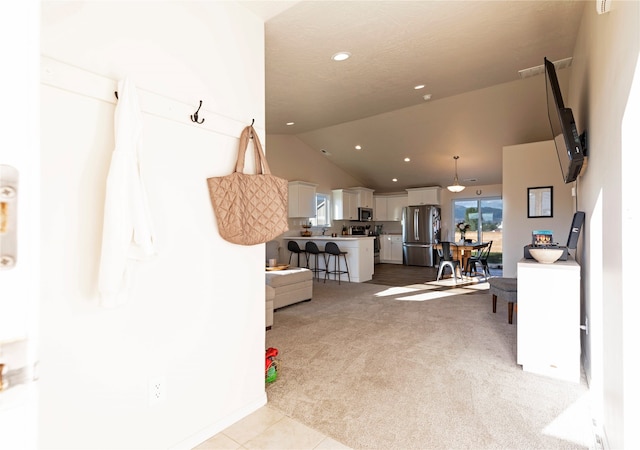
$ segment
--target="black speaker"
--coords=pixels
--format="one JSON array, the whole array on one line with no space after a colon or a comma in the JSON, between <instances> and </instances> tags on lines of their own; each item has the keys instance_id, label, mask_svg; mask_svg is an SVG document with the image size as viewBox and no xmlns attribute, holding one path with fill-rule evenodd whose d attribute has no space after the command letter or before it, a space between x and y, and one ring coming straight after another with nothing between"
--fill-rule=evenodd
<instances>
[{"instance_id":1,"label":"black speaker","mask_svg":"<svg viewBox=\"0 0 640 450\"><path fill-rule=\"evenodd\" d=\"M576 249L579 237L584 221L585 213L581 211L577 211L574 215L572 222L571 227L568 238L566 247L570 249Z\"/></svg>"}]
</instances>

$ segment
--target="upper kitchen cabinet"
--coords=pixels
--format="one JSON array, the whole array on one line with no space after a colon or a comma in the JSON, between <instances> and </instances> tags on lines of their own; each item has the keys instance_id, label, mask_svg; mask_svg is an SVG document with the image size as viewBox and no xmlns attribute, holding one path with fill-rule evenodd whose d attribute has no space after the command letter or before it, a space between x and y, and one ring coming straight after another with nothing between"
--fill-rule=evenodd
<instances>
[{"instance_id":1,"label":"upper kitchen cabinet","mask_svg":"<svg viewBox=\"0 0 640 450\"><path fill-rule=\"evenodd\" d=\"M333 215L333 220L358 220L358 192L354 190L344 189L337 189L332 191Z\"/></svg>"},{"instance_id":2,"label":"upper kitchen cabinet","mask_svg":"<svg viewBox=\"0 0 640 450\"><path fill-rule=\"evenodd\" d=\"M408 206L408 195L375 195L375 202L374 219L377 221L401 221L403 207Z\"/></svg>"},{"instance_id":3,"label":"upper kitchen cabinet","mask_svg":"<svg viewBox=\"0 0 640 450\"><path fill-rule=\"evenodd\" d=\"M428 205L440 205L441 187L436 186L432 187L416 188L406 189L408 193L408 202L409 206Z\"/></svg>"},{"instance_id":4,"label":"upper kitchen cabinet","mask_svg":"<svg viewBox=\"0 0 640 450\"><path fill-rule=\"evenodd\" d=\"M316 216L316 184L300 181L291 181L288 185L288 217L293 218L310 218Z\"/></svg>"},{"instance_id":5,"label":"upper kitchen cabinet","mask_svg":"<svg viewBox=\"0 0 640 450\"><path fill-rule=\"evenodd\" d=\"M373 194L374 190L372 189L360 187L350 188L357 193L358 197L358 201L357 206L364 208L374 208L374 203Z\"/></svg>"}]
</instances>

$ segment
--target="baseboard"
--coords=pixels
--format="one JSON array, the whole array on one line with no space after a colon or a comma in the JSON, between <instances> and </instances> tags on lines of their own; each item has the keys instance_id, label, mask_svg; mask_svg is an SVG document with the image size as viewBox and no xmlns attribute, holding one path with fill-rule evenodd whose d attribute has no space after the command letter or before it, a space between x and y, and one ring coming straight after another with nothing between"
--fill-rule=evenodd
<instances>
[{"instance_id":1,"label":"baseboard","mask_svg":"<svg viewBox=\"0 0 640 450\"><path fill-rule=\"evenodd\" d=\"M177 444L168 448L171 450L191 450L201 443L221 432L235 423L251 414L267 404L266 391L261 398L245 406L239 410L199 431Z\"/></svg>"}]
</instances>

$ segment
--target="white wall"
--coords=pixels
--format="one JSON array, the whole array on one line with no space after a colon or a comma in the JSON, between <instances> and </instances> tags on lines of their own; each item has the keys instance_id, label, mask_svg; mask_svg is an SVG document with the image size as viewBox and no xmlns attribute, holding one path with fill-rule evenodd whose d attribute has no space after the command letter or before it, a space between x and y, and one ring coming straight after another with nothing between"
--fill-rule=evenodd
<instances>
[{"instance_id":1,"label":"white wall","mask_svg":"<svg viewBox=\"0 0 640 450\"><path fill-rule=\"evenodd\" d=\"M575 210L571 194L572 184L564 184L559 165L555 146L553 141L542 142L503 147L503 166L503 276L508 277L517 277L517 263L523 256L523 247L531 242L531 234L533 230L553 230L553 241L565 246ZM527 209L528 187L553 186L553 217L528 218ZM579 255L576 259L581 262Z\"/></svg>"},{"instance_id":2,"label":"white wall","mask_svg":"<svg viewBox=\"0 0 640 450\"><path fill-rule=\"evenodd\" d=\"M637 222L631 221L638 215L637 186L637 121L631 135L627 126L626 142L622 140L622 125L628 106L638 105L637 90L634 99L629 99L633 77L638 77L636 66L640 49L640 3L636 1L613 1L609 13L598 16L591 4L586 4L575 49L567 105L573 109L577 123L589 133L589 164L585 173L578 181L579 208L586 212L584 235L584 258L582 283L584 320L589 320L589 335L583 335L583 357L594 400L594 412L607 444L610 448L637 448L640 444L638 429L640 399L637 394L637 368L640 364L636 344L640 339L633 309L637 303L637 287L631 272L636 263L624 260L631 257L624 231L637 228Z\"/></svg>"},{"instance_id":3,"label":"white wall","mask_svg":"<svg viewBox=\"0 0 640 450\"><path fill-rule=\"evenodd\" d=\"M292 181L299 180L318 184L317 192L329 194L334 189L362 186L361 182L331 162L330 158L314 150L295 136L270 134L267 137L267 145L269 149L267 159L271 170L273 174Z\"/></svg>"},{"instance_id":4,"label":"white wall","mask_svg":"<svg viewBox=\"0 0 640 450\"><path fill-rule=\"evenodd\" d=\"M239 133L253 118L264 141L264 45L262 21L234 2L47 2L43 4L41 47L43 57L41 97L42 136L42 286L40 341L40 448L190 448L264 404L264 246L241 247L227 243L219 237L207 191L206 178L232 172ZM98 307L97 282L106 177L113 147L114 82L128 74L138 85L143 112L144 146L141 162L158 243L158 258L137 267L130 302L114 310ZM148 383L157 376L164 380L167 401L153 406L148 403ZM195 125L188 119L203 99L204 125Z\"/></svg>"}]
</instances>

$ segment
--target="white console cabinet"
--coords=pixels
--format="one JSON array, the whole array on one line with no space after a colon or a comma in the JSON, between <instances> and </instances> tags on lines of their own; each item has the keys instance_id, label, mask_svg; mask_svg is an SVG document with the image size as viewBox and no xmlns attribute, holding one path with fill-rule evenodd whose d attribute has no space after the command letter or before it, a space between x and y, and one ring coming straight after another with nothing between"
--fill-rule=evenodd
<instances>
[{"instance_id":1,"label":"white console cabinet","mask_svg":"<svg viewBox=\"0 0 640 450\"><path fill-rule=\"evenodd\" d=\"M552 264L541 264L532 259L523 259L518 262L517 271L517 362L526 371L578 383L580 378L580 267L574 260L558 261Z\"/></svg>"}]
</instances>

